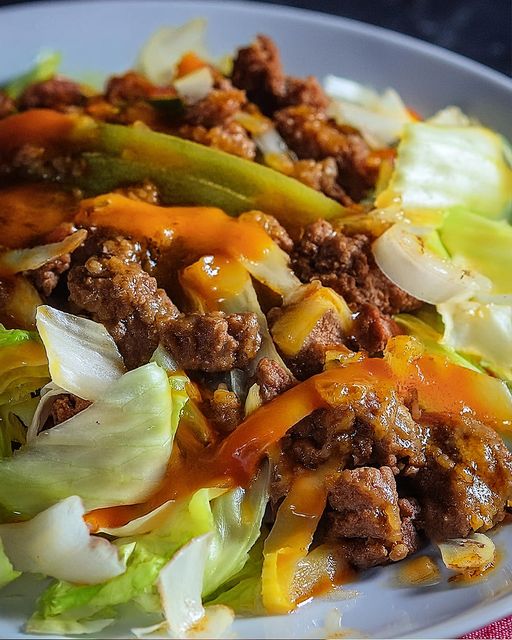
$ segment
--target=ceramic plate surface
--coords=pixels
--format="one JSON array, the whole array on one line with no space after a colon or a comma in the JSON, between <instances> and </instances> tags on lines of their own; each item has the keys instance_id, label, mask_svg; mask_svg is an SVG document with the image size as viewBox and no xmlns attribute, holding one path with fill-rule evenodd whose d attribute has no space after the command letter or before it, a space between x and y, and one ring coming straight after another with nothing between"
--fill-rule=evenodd
<instances>
[{"instance_id":1,"label":"ceramic plate surface","mask_svg":"<svg viewBox=\"0 0 512 640\"><path fill-rule=\"evenodd\" d=\"M123 71L131 65L139 47L156 27L166 24L179 24L193 17L203 16L209 19L208 40L212 52L219 55L249 41L259 32L274 37L281 48L287 71L297 75L336 73L382 89L392 85L413 108L426 115L448 104L455 104L512 139L512 81L478 64L404 36L331 16L252 3L145 0L140 2L82 2L28 5L0 10L0 82L26 69L41 49L60 50L63 55L63 73L84 77ZM339 637L402 638L453 638L512 612L512 526L500 528L493 536L502 557L499 566L484 580L468 586L458 586L444 579L439 585L425 588L404 588L399 585L399 565L379 568L366 573L356 582L346 586L342 599L319 600L304 605L291 615L237 620L232 630L233 637L240 638L324 638L337 632ZM44 584L24 577L7 586L0 597L0 637L27 638L22 632L24 622L33 610L35 599ZM125 609L121 621L105 631L102 638L130 637L129 628L147 623L137 611ZM341 626L336 626L337 611L341 616Z\"/></svg>"}]
</instances>

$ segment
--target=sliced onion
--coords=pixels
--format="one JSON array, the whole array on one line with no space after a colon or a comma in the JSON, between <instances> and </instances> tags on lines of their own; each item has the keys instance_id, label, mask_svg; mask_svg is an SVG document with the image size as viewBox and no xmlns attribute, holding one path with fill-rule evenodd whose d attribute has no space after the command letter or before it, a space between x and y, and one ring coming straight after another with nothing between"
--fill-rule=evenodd
<instances>
[{"instance_id":1,"label":"sliced onion","mask_svg":"<svg viewBox=\"0 0 512 640\"><path fill-rule=\"evenodd\" d=\"M484 289L490 285L486 278L478 277L463 269L458 268L448 260L441 258L425 248L420 238L406 230L402 225L395 224L382 234L373 244L372 248L376 263L385 275L396 285L419 300L433 304L438 304L452 300L461 300L469 298L476 292Z\"/></svg>"},{"instance_id":2,"label":"sliced onion","mask_svg":"<svg viewBox=\"0 0 512 640\"><path fill-rule=\"evenodd\" d=\"M184 76L174 81L174 86L180 97L188 103L193 104L206 97L213 88L214 80L211 70L207 67L203 67Z\"/></svg>"},{"instance_id":3,"label":"sliced onion","mask_svg":"<svg viewBox=\"0 0 512 640\"><path fill-rule=\"evenodd\" d=\"M482 571L492 565L495 559L495 546L492 540L484 534L474 533L470 538L464 538L450 539L438 544L441 553L442 559L447 568L460 572Z\"/></svg>"},{"instance_id":4,"label":"sliced onion","mask_svg":"<svg viewBox=\"0 0 512 640\"><path fill-rule=\"evenodd\" d=\"M15 249L4 252L0 254L0 273L3 275L13 275L21 272L34 270L53 260L73 251L82 244L87 236L87 232L84 228L70 235L60 242L48 244L26 249Z\"/></svg>"},{"instance_id":5,"label":"sliced onion","mask_svg":"<svg viewBox=\"0 0 512 640\"><path fill-rule=\"evenodd\" d=\"M368 107L373 107L379 102L379 96L376 91L357 82L349 79L332 75L328 75L324 81L324 89L328 96L334 99L347 101L353 103L359 104Z\"/></svg>"}]
</instances>

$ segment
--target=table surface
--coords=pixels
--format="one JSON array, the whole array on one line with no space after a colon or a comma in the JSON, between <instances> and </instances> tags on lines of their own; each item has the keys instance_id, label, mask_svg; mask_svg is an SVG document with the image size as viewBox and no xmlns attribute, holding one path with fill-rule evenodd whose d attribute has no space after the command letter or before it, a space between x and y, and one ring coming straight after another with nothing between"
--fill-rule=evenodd
<instances>
[{"instance_id":1,"label":"table surface","mask_svg":"<svg viewBox=\"0 0 512 640\"><path fill-rule=\"evenodd\" d=\"M280 4L317 10L363 21L408 34L457 52L474 59L507 75L512 76L512 0L264 0L272 4ZM0 0L0 6L19 4L25 0Z\"/></svg>"}]
</instances>

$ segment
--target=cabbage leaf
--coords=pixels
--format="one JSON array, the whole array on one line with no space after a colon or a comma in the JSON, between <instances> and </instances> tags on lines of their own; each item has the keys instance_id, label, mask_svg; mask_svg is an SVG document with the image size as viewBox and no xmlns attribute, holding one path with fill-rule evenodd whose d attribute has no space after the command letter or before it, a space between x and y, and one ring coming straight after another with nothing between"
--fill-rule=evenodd
<instances>
[{"instance_id":1,"label":"cabbage leaf","mask_svg":"<svg viewBox=\"0 0 512 640\"><path fill-rule=\"evenodd\" d=\"M0 461L0 484L2 488L0 503L6 511L19 513L29 518L70 495L77 495L83 499L86 510L108 506L140 502L156 489L165 471L182 407L188 399L185 389L185 379L176 375L171 386L165 372L154 362L127 373L109 386L103 396L86 409L68 420L39 435L9 458ZM30 485L25 481L28 476L31 480Z\"/></svg>"}]
</instances>

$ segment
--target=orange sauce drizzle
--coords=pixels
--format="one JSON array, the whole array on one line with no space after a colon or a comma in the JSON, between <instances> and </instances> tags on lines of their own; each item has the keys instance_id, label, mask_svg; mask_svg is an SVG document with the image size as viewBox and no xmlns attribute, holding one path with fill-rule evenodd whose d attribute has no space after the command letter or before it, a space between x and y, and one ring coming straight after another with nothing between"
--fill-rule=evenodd
<instances>
[{"instance_id":1,"label":"orange sauce drizzle","mask_svg":"<svg viewBox=\"0 0 512 640\"><path fill-rule=\"evenodd\" d=\"M62 222L72 220L78 206L78 201L71 193L51 184L34 183L7 187L0 189L0 225L1 233L0 244L9 248L23 248L36 244L43 235L50 232Z\"/></svg>"},{"instance_id":2,"label":"orange sauce drizzle","mask_svg":"<svg viewBox=\"0 0 512 640\"><path fill-rule=\"evenodd\" d=\"M453 365L438 357L422 356L405 365L401 371L391 366L385 359L370 358L318 374L279 396L253 413L219 445L208 447L200 454L181 458L178 453L172 456L168 471L158 491L143 504L101 509L89 513L85 518L93 529L120 526L151 511L166 501L182 498L205 486L231 487L248 484L255 474L262 457L272 444L276 443L295 424L318 408L335 405L342 400L348 387L357 385L387 392L392 385L404 395L413 389L417 392L420 406L428 411L455 416L470 416L504 430L509 430L512 416L510 405L499 406L491 393L481 393L488 378L482 374Z\"/></svg>"},{"instance_id":3,"label":"orange sauce drizzle","mask_svg":"<svg viewBox=\"0 0 512 640\"><path fill-rule=\"evenodd\" d=\"M164 207L133 200L118 194L109 194L84 201L76 218L77 223L87 227L92 226L111 227L136 237L147 237L165 245L177 240L197 257L213 253L230 257L235 259L244 258L251 261L259 261L274 247L273 242L263 229L255 222L231 217L219 209L208 207Z\"/></svg>"},{"instance_id":4,"label":"orange sauce drizzle","mask_svg":"<svg viewBox=\"0 0 512 640\"><path fill-rule=\"evenodd\" d=\"M75 117L47 109L32 109L0 120L0 156L9 154L26 144L46 148L65 145L68 141L77 121Z\"/></svg>"}]
</instances>

